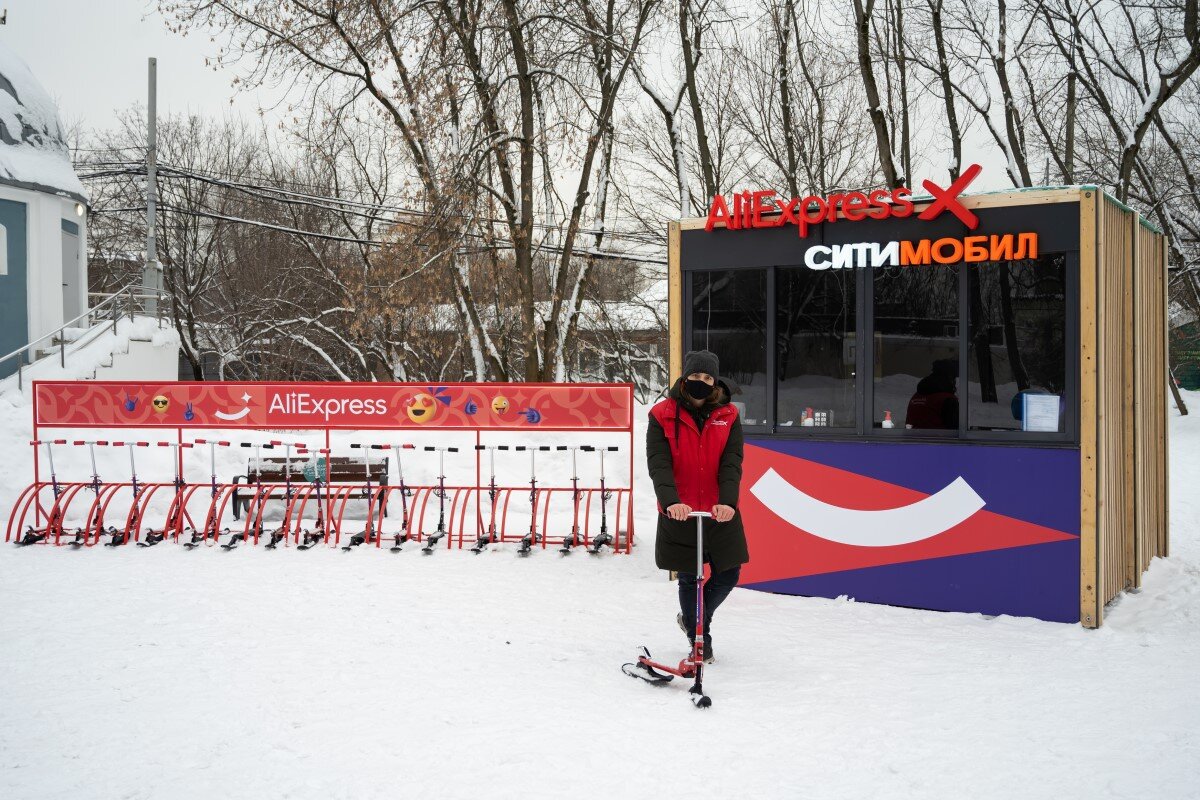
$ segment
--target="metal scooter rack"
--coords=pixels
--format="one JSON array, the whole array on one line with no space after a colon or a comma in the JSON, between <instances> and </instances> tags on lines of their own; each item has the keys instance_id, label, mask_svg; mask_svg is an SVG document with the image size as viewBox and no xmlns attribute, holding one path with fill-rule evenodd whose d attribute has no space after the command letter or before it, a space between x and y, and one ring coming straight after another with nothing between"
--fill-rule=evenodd
<instances>
[{"instance_id":1,"label":"metal scooter rack","mask_svg":"<svg viewBox=\"0 0 1200 800\"><path fill-rule=\"evenodd\" d=\"M211 546L243 543L296 546L319 544L339 548L350 524L361 525L361 517L346 517L350 502L364 499L367 505L365 544L380 548L397 537L423 544L433 535L448 549L472 548L487 530L493 531L488 544L527 543L525 550L548 548L570 540L571 546L596 551L607 545L616 552L629 552L632 537L615 538L608 531L609 522L628 517L629 488L580 485L576 476L569 485L540 484L534 475L528 484L408 484L403 478L401 452L418 452L414 444L350 444L351 449L386 449L396 454L400 484L381 486L367 480L329 485L319 476L307 483L256 480L250 483L216 480L216 451L221 448L284 448L289 458L329 457L330 448L308 449L303 442L273 441L263 445L225 440L197 439L191 442L82 440L35 441L30 444L45 447L49 464L53 464L53 446L88 447L94 470L91 480L60 481L52 466L51 480L33 483L23 491L9 519L5 542L81 546L174 543ZM152 447L173 448L176 471L171 481L142 481L132 460L130 480L105 480L96 473L94 455L95 447L124 447L130 449ZM190 484L183 478L182 453L208 448L210 480ZM481 451L535 454L565 449L569 446L479 445ZM247 510L239 524L229 525L233 499L239 492L248 497ZM157 495L170 495L166 513L149 525L151 503ZM282 502L282 520L272 529L266 521L266 508L272 502ZM521 504L529 502L528 529L517 529L511 519ZM604 455L619 448L579 445L577 451ZM86 504L81 524L72 529L65 521ZM441 535L431 530L426 520L441 518ZM425 452L457 453L459 448L426 447ZM398 523L388 519L388 508L402 510ZM593 510L605 506L598 525ZM35 528L29 521L39 515L44 522ZM552 509L565 511L560 517L551 517Z\"/></svg>"},{"instance_id":2,"label":"metal scooter rack","mask_svg":"<svg viewBox=\"0 0 1200 800\"><path fill-rule=\"evenodd\" d=\"M56 426L38 419L35 407L34 434L35 480L23 489L9 515L4 541L24 546L40 544L75 548L149 546L165 543L233 549L240 545L305 549L371 547L399 552L411 541L428 555L438 550L467 549L477 553L514 544L520 554L553 548L566 555L581 547L591 552L630 552L633 541L632 486L613 486L608 483L606 457L627 448L594 444L519 444L523 430L457 427L475 435L475 481L446 480L448 461L462 474L471 448L422 445L415 442L353 442L347 446L364 460L362 479L327 481L334 451L330 427L310 429L324 436L324 447L312 447L310 441L279 439L257 442L207 438L184 439L184 429L152 424L147 429L171 430L175 440L39 438L40 430ZM218 452L235 449L255 450L255 467L242 479L222 480L218 468ZM542 482L536 474L536 458L551 451L571 453L571 481ZM152 448L170 449L171 473L148 480L138 471L138 458ZM436 482L408 483L404 469L414 467L414 457L435 456L442 464ZM114 475L110 457L101 476L96 451L128 450L129 474ZM265 480L261 474L263 450L285 456L284 480ZM60 476L56 464L70 448L87 450L69 459L70 464L90 463L90 475ZM579 459L596 458L600 467L599 484L579 478ZM390 456L386 486L371 477L372 457ZM513 481L517 454L530 456L530 480ZM313 465L313 477L303 482L292 479L291 461ZM530 433L574 431L593 434L588 426L530 429ZM627 428L604 431L628 435L630 479L632 475L632 423ZM505 466L505 481L496 481L496 456L513 460ZM234 513L234 504L246 507L243 519ZM503 437L505 444L485 442L485 437ZM228 425L232 430L263 430L249 426ZM202 462L204 479L195 479Z\"/></svg>"}]
</instances>

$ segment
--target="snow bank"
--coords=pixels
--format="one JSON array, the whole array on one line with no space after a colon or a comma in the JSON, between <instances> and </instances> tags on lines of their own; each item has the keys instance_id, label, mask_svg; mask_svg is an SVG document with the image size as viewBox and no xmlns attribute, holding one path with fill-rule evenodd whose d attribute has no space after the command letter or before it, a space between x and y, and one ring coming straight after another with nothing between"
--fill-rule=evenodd
<instances>
[{"instance_id":1,"label":"snow bank","mask_svg":"<svg viewBox=\"0 0 1200 800\"><path fill-rule=\"evenodd\" d=\"M510 546L475 556L468 552L283 551L160 548L71 552L40 547L0 551L0 797L269 798L479 798L678 796L695 780L707 796L806 798L1002 798L1195 797L1200 701L1194 669L1200 658L1200 413L1184 418L1171 411L1173 558L1153 563L1141 593L1120 598L1099 631L1026 619L932 612L735 591L713 626L718 663L706 673L714 708L697 712L679 687L649 687L619 673L638 643L667 658L683 655L684 641L674 622L674 588L653 568L650 494L638 454L640 545L631 558L543 552L518 560ZM29 471L28 408L0 405L0 510L6 511ZM108 453L100 468L122 474L124 453ZM60 464L60 471L87 472L78 461ZM221 469L245 462L235 453ZM419 481L429 465L413 464ZM521 480L525 466L507 466Z\"/></svg>"}]
</instances>

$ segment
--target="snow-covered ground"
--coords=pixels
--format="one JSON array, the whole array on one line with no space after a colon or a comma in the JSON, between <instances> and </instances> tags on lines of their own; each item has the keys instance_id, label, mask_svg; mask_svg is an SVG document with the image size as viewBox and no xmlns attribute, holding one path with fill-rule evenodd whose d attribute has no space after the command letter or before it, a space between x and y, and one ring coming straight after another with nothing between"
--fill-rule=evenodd
<instances>
[{"instance_id":1,"label":"snow-covered ground","mask_svg":"<svg viewBox=\"0 0 1200 800\"><path fill-rule=\"evenodd\" d=\"M674 623L674 587L652 566L652 505L639 504L640 545L631 558L538 552L524 561L505 548L483 554L356 551L125 549L5 548L0 560L0 798L345 798L671 797L695 790L709 797L854 798L1200 798L1200 498L1200 394L1191 394L1192 417L1171 412L1172 558L1154 562L1140 594L1124 596L1109 610L1104 629L736 591L719 613L714 631L718 663L706 674L714 708L699 713L676 686L653 688L620 674L638 643L677 658L685 645ZM0 400L0 515L5 516L29 473L28 408ZM59 472L87 472L85 464L67 462ZM650 496L639 462L639 490Z\"/></svg>"}]
</instances>

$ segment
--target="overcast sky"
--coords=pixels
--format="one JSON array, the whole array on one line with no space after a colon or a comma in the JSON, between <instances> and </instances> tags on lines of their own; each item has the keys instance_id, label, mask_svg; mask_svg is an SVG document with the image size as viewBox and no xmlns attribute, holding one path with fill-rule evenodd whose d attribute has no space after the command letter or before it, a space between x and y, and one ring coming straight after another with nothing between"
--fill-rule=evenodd
<instances>
[{"instance_id":1,"label":"overcast sky","mask_svg":"<svg viewBox=\"0 0 1200 800\"><path fill-rule=\"evenodd\" d=\"M272 103L270 92L236 92L231 85L233 72L216 72L205 64L205 57L216 54L217 46L208 38L194 34L184 37L171 33L153 10L154 2L146 0L0 0L0 9L7 9L7 24L0 27L0 41L23 58L51 96L57 100L63 123L68 126L109 127L115 111L146 102L147 57L158 58L158 100L160 117L176 111L216 116L232 109L238 114L256 118L260 107Z\"/></svg>"}]
</instances>

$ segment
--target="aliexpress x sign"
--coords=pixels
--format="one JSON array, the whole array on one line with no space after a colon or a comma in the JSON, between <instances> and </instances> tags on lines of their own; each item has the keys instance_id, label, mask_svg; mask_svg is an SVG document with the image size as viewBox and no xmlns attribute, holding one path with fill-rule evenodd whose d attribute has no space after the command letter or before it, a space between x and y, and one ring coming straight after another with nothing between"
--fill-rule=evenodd
<instances>
[{"instance_id":1,"label":"aliexpress x sign","mask_svg":"<svg viewBox=\"0 0 1200 800\"><path fill-rule=\"evenodd\" d=\"M721 222L729 230L778 227L791 223L797 225L799 237L807 237L809 226L823 222L832 222L839 218L851 221L909 217L914 211L910 188L900 187L892 190L878 189L868 192L853 192L832 194L825 198L813 195L787 200L775 199L776 193L772 190L736 193L729 202L724 195L713 196L705 228L709 232ZM970 230L978 228L978 217L959 202L959 197L981 171L980 165L972 164L953 183L944 188L929 180L923 181L923 187L934 199L933 203L917 216L922 220L933 220L948 210Z\"/></svg>"}]
</instances>

